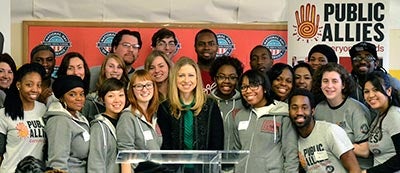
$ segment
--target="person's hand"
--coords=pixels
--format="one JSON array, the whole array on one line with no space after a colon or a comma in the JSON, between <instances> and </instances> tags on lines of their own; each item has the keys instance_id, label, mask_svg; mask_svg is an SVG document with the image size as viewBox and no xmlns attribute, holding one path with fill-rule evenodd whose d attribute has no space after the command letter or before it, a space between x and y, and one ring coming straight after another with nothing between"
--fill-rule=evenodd
<instances>
[{"instance_id":1,"label":"person's hand","mask_svg":"<svg viewBox=\"0 0 400 173\"><path fill-rule=\"evenodd\" d=\"M47 102L48 97L52 95L52 90L51 88L47 88L43 90L42 91L37 100L40 102L44 103L45 105Z\"/></svg>"},{"instance_id":2,"label":"person's hand","mask_svg":"<svg viewBox=\"0 0 400 173\"><path fill-rule=\"evenodd\" d=\"M362 172L360 173L367 173L367 171L366 170L362 170Z\"/></svg>"},{"instance_id":3,"label":"person's hand","mask_svg":"<svg viewBox=\"0 0 400 173\"><path fill-rule=\"evenodd\" d=\"M296 10L295 14L297 25L297 31L300 37L307 38L307 39L312 38L317 34L320 16L316 14L316 9L315 5L310 5L309 2L306 6L305 10L304 7L304 5L301 5L300 10L300 15L298 10L297 12ZM311 11L310 9L311 7Z\"/></svg>"}]
</instances>

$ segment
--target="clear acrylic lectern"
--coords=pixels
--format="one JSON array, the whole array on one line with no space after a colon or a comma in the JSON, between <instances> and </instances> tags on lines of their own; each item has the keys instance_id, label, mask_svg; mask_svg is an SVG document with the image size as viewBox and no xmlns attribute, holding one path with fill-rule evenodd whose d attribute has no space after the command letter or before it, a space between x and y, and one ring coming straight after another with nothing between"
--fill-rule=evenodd
<instances>
[{"instance_id":1,"label":"clear acrylic lectern","mask_svg":"<svg viewBox=\"0 0 400 173\"><path fill-rule=\"evenodd\" d=\"M123 151L119 151L116 161L118 163L135 163L135 164L146 161L150 161L155 162L161 164L201 164L206 165L208 164L219 167L217 169L221 170L221 164L230 164L232 165L237 164L248 156L249 152L248 150L231 151L199 150L125 150Z\"/></svg>"}]
</instances>

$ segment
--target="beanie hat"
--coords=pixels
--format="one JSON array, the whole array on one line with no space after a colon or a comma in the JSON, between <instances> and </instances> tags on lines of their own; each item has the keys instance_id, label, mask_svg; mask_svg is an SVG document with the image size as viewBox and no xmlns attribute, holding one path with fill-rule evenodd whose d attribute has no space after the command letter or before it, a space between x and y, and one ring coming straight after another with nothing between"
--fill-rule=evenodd
<instances>
[{"instance_id":1,"label":"beanie hat","mask_svg":"<svg viewBox=\"0 0 400 173\"><path fill-rule=\"evenodd\" d=\"M323 54L327 59L329 63L330 62L338 63L338 58L335 52L330 46L323 44L318 44L311 48L310 52L309 50L308 59L310 59L311 55L316 52Z\"/></svg>"},{"instance_id":2,"label":"beanie hat","mask_svg":"<svg viewBox=\"0 0 400 173\"><path fill-rule=\"evenodd\" d=\"M80 77L72 75L65 75L67 76L62 76L58 78L53 82L52 87L54 95L59 99L66 93L71 90L77 87L80 87L84 89L85 87L83 80Z\"/></svg>"},{"instance_id":3,"label":"beanie hat","mask_svg":"<svg viewBox=\"0 0 400 173\"><path fill-rule=\"evenodd\" d=\"M378 59L376 47L375 45L367 42L361 42L359 43L358 43L352 46L352 47L349 51L349 53L351 57L355 57L356 56L358 52L362 51L366 51L370 53L375 59L375 60Z\"/></svg>"}]
</instances>

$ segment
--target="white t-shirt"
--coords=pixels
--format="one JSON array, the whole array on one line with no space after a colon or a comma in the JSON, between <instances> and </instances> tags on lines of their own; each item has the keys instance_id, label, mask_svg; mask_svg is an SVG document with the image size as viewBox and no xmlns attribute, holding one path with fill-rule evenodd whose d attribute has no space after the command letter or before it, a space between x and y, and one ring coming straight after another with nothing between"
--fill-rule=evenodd
<instances>
[{"instance_id":1,"label":"white t-shirt","mask_svg":"<svg viewBox=\"0 0 400 173\"><path fill-rule=\"evenodd\" d=\"M0 109L0 133L6 134L7 138L6 151L3 156L3 161L0 168L0 173L14 173L17 165L24 157L30 155L38 159L43 159L43 147L45 143L45 139L44 124L42 118L46 110L46 106L39 102L35 101L35 105L33 110L28 111L24 111L24 120L12 120L11 117L5 116L4 108Z\"/></svg>"},{"instance_id":2,"label":"white t-shirt","mask_svg":"<svg viewBox=\"0 0 400 173\"><path fill-rule=\"evenodd\" d=\"M323 121L316 121L314 128L309 136L305 138L299 137L298 141L299 155L299 160L303 168L309 173L336 172L341 173L347 172L341 163L340 156L350 150L352 150L353 146L350 140L347 136L344 130L337 125Z\"/></svg>"}]
</instances>

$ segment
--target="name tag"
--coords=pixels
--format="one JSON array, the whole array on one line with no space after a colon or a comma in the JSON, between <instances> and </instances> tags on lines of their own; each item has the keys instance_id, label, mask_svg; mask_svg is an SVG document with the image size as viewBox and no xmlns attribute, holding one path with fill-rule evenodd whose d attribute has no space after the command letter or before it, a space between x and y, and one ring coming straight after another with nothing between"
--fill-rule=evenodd
<instances>
[{"instance_id":1,"label":"name tag","mask_svg":"<svg viewBox=\"0 0 400 173\"><path fill-rule=\"evenodd\" d=\"M328 155L326 151L317 151L313 154L315 154L315 157L317 161L327 160L328 159Z\"/></svg>"},{"instance_id":2,"label":"name tag","mask_svg":"<svg viewBox=\"0 0 400 173\"><path fill-rule=\"evenodd\" d=\"M84 141L87 142L90 140L90 134L86 131L85 130L82 134Z\"/></svg>"},{"instance_id":3,"label":"name tag","mask_svg":"<svg viewBox=\"0 0 400 173\"><path fill-rule=\"evenodd\" d=\"M153 136L150 130L145 131L143 132L144 136L144 139L147 140L153 140Z\"/></svg>"},{"instance_id":4,"label":"name tag","mask_svg":"<svg viewBox=\"0 0 400 173\"><path fill-rule=\"evenodd\" d=\"M238 126L238 130L246 130L248 128L249 122L250 121L240 121Z\"/></svg>"}]
</instances>

